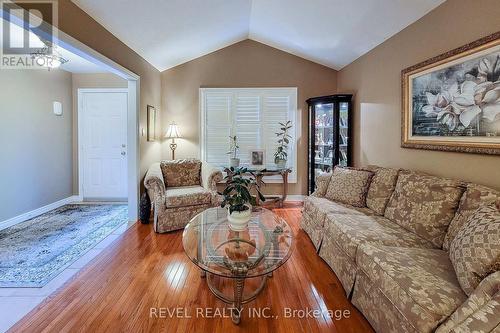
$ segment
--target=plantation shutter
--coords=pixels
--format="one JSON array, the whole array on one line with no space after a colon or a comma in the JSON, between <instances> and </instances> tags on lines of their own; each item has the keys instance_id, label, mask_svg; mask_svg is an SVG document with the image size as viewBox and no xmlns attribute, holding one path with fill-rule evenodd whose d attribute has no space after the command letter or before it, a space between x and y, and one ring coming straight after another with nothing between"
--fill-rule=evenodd
<instances>
[{"instance_id":1,"label":"plantation shutter","mask_svg":"<svg viewBox=\"0 0 500 333\"><path fill-rule=\"evenodd\" d=\"M289 182L296 182L296 131L301 129L298 122L297 99L297 88L200 88L201 133L201 156L203 160L218 167L228 166L230 157L227 153L229 149L229 136L238 136L240 165L247 166L251 164L250 155L251 150L265 149L265 167L269 169L275 168L274 155L278 146L276 132L280 131L281 123L286 123L289 119L293 126L289 134L292 136L287 152L288 156L287 166L293 169ZM276 177L277 182L281 177Z\"/></svg>"},{"instance_id":2,"label":"plantation shutter","mask_svg":"<svg viewBox=\"0 0 500 333\"><path fill-rule=\"evenodd\" d=\"M273 94L266 94L264 97L263 110L264 108L264 129L263 136L265 144L266 160L266 167L271 168L275 167L274 158L274 154L278 146L276 132L280 131L281 127L280 123L285 123L289 120L293 120L290 117L290 108L291 104L289 95L278 96L280 95L275 93ZM287 164L293 165L293 153L291 152L292 144L289 144L287 153L289 158ZM294 142L292 139L290 142Z\"/></svg>"},{"instance_id":3,"label":"plantation shutter","mask_svg":"<svg viewBox=\"0 0 500 333\"><path fill-rule=\"evenodd\" d=\"M232 107L232 94L225 92L210 92L205 95L204 102L205 108L204 117L203 140L205 156L204 155L204 160L215 166L222 166L227 165L228 158L229 136L231 135L232 123L231 111Z\"/></svg>"},{"instance_id":4,"label":"plantation shutter","mask_svg":"<svg viewBox=\"0 0 500 333\"><path fill-rule=\"evenodd\" d=\"M260 148L261 146L262 133L261 128L262 117L261 112L261 96L254 93L247 94L243 93L241 94L236 94L235 113L234 135L237 136L240 149L239 158L240 156L240 163L244 165L250 164L250 151L253 149Z\"/></svg>"}]
</instances>

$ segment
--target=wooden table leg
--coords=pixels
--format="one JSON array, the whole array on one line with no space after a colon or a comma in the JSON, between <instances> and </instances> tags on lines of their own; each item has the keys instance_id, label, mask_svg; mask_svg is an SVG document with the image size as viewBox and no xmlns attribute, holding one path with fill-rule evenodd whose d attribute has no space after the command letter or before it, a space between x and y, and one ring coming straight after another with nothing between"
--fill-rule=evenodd
<instances>
[{"instance_id":1,"label":"wooden table leg","mask_svg":"<svg viewBox=\"0 0 500 333\"><path fill-rule=\"evenodd\" d=\"M263 175L257 174L256 177L257 188L260 189L260 186L261 188L263 182L262 179L263 179ZM260 200L258 193L256 193L256 206L260 206L261 205Z\"/></svg>"},{"instance_id":2,"label":"wooden table leg","mask_svg":"<svg viewBox=\"0 0 500 333\"><path fill-rule=\"evenodd\" d=\"M288 177L289 171L287 170L281 172L282 177L283 181L282 198L279 206L282 208L286 199L288 190Z\"/></svg>"}]
</instances>

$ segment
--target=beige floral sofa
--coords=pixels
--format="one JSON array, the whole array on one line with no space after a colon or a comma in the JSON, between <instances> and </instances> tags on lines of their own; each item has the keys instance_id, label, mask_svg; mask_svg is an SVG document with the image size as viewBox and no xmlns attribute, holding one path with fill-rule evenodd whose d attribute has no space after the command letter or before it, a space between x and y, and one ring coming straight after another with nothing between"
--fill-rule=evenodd
<instances>
[{"instance_id":1,"label":"beige floral sofa","mask_svg":"<svg viewBox=\"0 0 500 333\"><path fill-rule=\"evenodd\" d=\"M152 203L152 207L154 211L154 231L162 233L184 228L193 217L205 209L219 205L221 201L217 191L216 184L222 180L222 172L218 169L208 164L195 159L183 159L179 160L169 160L153 164L149 169L144 180L144 184Z\"/></svg>"},{"instance_id":2,"label":"beige floral sofa","mask_svg":"<svg viewBox=\"0 0 500 333\"><path fill-rule=\"evenodd\" d=\"M332 173L319 176L316 191L310 196L305 198L301 228L308 234L318 253L337 275L347 295L355 306L361 311L377 332L483 332L500 331L500 223L498 211L499 192L483 186L423 174L410 171L371 166L364 169L358 180L334 181L338 168ZM482 272L477 266L484 263L488 270ZM354 205L345 203L345 198L349 198ZM357 186L357 190L349 194L350 189Z\"/></svg>"}]
</instances>

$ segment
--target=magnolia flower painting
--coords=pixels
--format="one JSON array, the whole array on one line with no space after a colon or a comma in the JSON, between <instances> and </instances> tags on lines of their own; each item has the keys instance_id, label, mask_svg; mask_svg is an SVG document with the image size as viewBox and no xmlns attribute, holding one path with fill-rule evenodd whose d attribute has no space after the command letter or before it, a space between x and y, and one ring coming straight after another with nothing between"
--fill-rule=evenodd
<instances>
[{"instance_id":1,"label":"magnolia flower painting","mask_svg":"<svg viewBox=\"0 0 500 333\"><path fill-rule=\"evenodd\" d=\"M500 155L500 31L404 69L401 73L402 85L402 124L401 147L411 148Z\"/></svg>"},{"instance_id":2,"label":"magnolia flower painting","mask_svg":"<svg viewBox=\"0 0 500 333\"><path fill-rule=\"evenodd\" d=\"M413 89L413 134L424 136L500 136L500 50L487 55L478 57L456 65L440 69L414 78L412 83Z\"/></svg>"}]
</instances>

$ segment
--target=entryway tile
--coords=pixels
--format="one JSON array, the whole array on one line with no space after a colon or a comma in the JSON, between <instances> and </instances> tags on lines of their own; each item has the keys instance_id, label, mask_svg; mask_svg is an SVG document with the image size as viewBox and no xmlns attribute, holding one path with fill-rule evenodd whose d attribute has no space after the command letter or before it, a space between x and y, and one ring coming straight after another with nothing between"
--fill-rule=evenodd
<instances>
[{"instance_id":1,"label":"entryway tile","mask_svg":"<svg viewBox=\"0 0 500 333\"><path fill-rule=\"evenodd\" d=\"M0 332L5 332L13 325L39 304L46 297L0 297Z\"/></svg>"}]
</instances>

